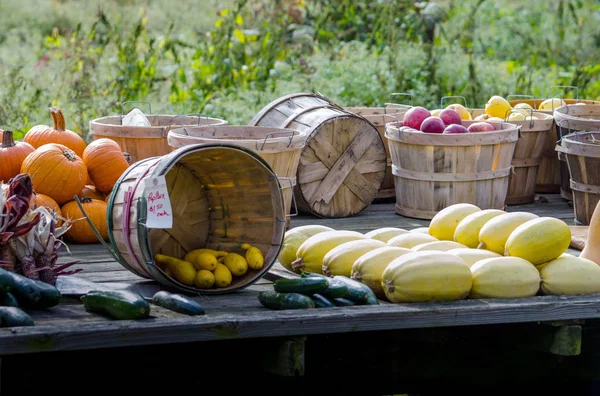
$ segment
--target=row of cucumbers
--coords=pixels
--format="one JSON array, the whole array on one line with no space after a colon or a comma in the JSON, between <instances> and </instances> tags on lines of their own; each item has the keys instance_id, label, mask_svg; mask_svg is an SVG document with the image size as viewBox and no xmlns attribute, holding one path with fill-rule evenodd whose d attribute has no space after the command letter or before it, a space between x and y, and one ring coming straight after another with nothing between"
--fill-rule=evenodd
<instances>
[{"instance_id":1,"label":"row of cucumbers","mask_svg":"<svg viewBox=\"0 0 600 396\"><path fill-rule=\"evenodd\" d=\"M35 326L34 322L30 316L21 308L28 308L41 310L55 306L59 304L61 297L59 290L54 286L39 280L34 280L22 275L2 269L0 269L0 327Z\"/></svg>"},{"instance_id":2,"label":"row of cucumbers","mask_svg":"<svg viewBox=\"0 0 600 396\"><path fill-rule=\"evenodd\" d=\"M379 302L374 293L367 285L345 276L338 275L331 277L316 273L302 272L300 278L288 279L279 279L274 282L274 291L263 291L258 293L258 300L266 308L278 310L316 308L330 308L338 306L369 305L378 305Z\"/></svg>"}]
</instances>

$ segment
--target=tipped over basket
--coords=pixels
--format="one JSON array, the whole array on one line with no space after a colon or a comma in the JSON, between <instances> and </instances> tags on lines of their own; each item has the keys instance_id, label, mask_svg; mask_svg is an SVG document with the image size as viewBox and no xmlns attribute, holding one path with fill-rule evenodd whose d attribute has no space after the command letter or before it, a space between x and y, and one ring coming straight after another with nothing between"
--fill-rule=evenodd
<instances>
[{"instance_id":1,"label":"tipped over basket","mask_svg":"<svg viewBox=\"0 0 600 396\"><path fill-rule=\"evenodd\" d=\"M167 139L170 146L177 148L192 144L214 144L219 142L241 146L256 152L272 167L280 182L284 197L286 216L289 224L290 215L297 215L297 210L292 213L293 189L296 184L296 173L300 158L301 151L305 144L306 135L302 132L289 129L251 126L227 126L191 127L178 128L169 131Z\"/></svg>"},{"instance_id":2,"label":"tipped over basket","mask_svg":"<svg viewBox=\"0 0 600 396\"><path fill-rule=\"evenodd\" d=\"M220 119L194 115L145 115L152 126L134 126L122 125L123 115L116 115L94 119L89 122L89 130L94 140L102 138L108 138L117 142L123 151L130 154L132 163L148 158L165 155L174 150L167 142L167 136L170 129L185 126L193 126L226 125L227 121Z\"/></svg>"},{"instance_id":3,"label":"tipped over basket","mask_svg":"<svg viewBox=\"0 0 600 396\"><path fill-rule=\"evenodd\" d=\"M110 242L119 262L130 271L142 277L155 280L169 288L189 293L214 294L231 292L248 286L264 276L276 260L283 242L285 223L283 196L276 175L266 161L253 151L242 147L223 144L192 145L180 148L164 156L142 160L130 166L117 182L109 200L107 217ZM176 276L172 277L165 268L161 268L154 258L157 253L181 259L193 249L207 248L245 255L239 246L243 243L247 243L259 249L264 257L264 265L259 269L253 270L249 268L244 274L235 275L227 287L200 288L195 283L185 282ZM172 226L168 228L149 228L148 213L154 201L145 188L147 183L152 184L159 176L164 176L172 213Z\"/></svg>"},{"instance_id":4,"label":"tipped over basket","mask_svg":"<svg viewBox=\"0 0 600 396\"><path fill-rule=\"evenodd\" d=\"M430 220L439 211L450 205L458 203L471 203L483 209L504 209L509 180L512 169L511 163L519 135L519 126L508 123L494 123L495 131L452 134L442 134L426 133L407 127L403 127L401 123L389 123L386 127L386 137L389 141L396 192L396 213L404 216ZM463 121L463 125L467 127L477 121Z\"/></svg>"}]
</instances>

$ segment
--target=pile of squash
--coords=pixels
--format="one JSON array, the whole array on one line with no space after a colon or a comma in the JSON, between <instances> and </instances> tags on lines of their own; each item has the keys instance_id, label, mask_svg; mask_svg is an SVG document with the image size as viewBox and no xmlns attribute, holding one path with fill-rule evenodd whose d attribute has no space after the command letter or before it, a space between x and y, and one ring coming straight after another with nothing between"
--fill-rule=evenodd
<instances>
[{"instance_id":1,"label":"pile of squash","mask_svg":"<svg viewBox=\"0 0 600 396\"><path fill-rule=\"evenodd\" d=\"M43 206L56 212L60 218L73 220L73 224L65 236L65 240L75 243L99 243L98 237L86 220L86 215L104 240L108 238L106 221L107 203L115 183L129 165L128 153L123 153L118 143L109 139L99 139L87 144L80 135L67 129L63 112L57 107L50 107L50 111L54 125L36 125L25 134L22 141L15 141L11 131L1 131L0 150L0 181L7 182L19 173L27 173L31 177L35 193L31 203L32 207ZM78 197L84 209L85 215L80 209L74 196Z\"/></svg>"}]
</instances>

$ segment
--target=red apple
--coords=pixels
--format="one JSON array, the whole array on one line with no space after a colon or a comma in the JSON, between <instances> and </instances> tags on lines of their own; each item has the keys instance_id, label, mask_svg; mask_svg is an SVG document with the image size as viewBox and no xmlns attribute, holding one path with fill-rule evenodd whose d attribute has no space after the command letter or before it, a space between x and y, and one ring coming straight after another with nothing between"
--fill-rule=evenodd
<instances>
[{"instance_id":1,"label":"red apple","mask_svg":"<svg viewBox=\"0 0 600 396\"><path fill-rule=\"evenodd\" d=\"M463 133L468 133L469 131L467 128L460 124L451 124L446 127L443 132L444 134Z\"/></svg>"},{"instance_id":2,"label":"red apple","mask_svg":"<svg viewBox=\"0 0 600 396\"><path fill-rule=\"evenodd\" d=\"M443 133L446 126L441 118L436 116L429 116L422 122L420 130L427 133Z\"/></svg>"},{"instance_id":3,"label":"red apple","mask_svg":"<svg viewBox=\"0 0 600 396\"><path fill-rule=\"evenodd\" d=\"M404 114L403 121L404 126L420 130L421 124L426 118L431 116L430 112L423 107L417 106L411 108Z\"/></svg>"},{"instance_id":4,"label":"red apple","mask_svg":"<svg viewBox=\"0 0 600 396\"><path fill-rule=\"evenodd\" d=\"M487 132L494 131L495 129L493 125L487 122L476 122L472 124L468 127L468 131L471 132Z\"/></svg>"},{"instance_id":5,"label":"red apple","mask_svg":"<svg viewBox=\"0 0 600 396\"><path fill-rule=\"evenodd\" d=\"M450 108L447 108L442 111L439 115L439 116L444 122L446 126L453 125L451 124L456 124L461 125L462 120L459 113L455 110Z\"/></svg>"}]
</instances>

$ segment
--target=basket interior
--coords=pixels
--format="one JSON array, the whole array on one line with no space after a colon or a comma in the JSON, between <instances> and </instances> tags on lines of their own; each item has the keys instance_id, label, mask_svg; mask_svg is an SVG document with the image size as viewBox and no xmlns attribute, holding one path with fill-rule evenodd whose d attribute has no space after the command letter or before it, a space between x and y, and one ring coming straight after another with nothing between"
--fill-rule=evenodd
<instances>
[{"instance_id":1,"label":"basket interior","mask_svg":"<svg viewBox=\"0 0 600 396\"><path fill-rule=\"evenodd\" d=\"M189 153L178 160L165 174L173 213L173 227L169 229L149 229L149 237L153 254L159 253L183 259L186 253L194 249L207 248L237 253L244 256L245 252L238 246L242 243L248 243L260 249L265 259L263 268L259 270L250 269L242 276L233 276L230 287L215 289L197 289L202 292L211 291L223 292L245 286L264 274L275 261L282 243L285 224L285 216L283 210L283 199L273 172L254 156L245 151L224 147L208 147Z\"/></svg>"},{"instance_id":2,"label":"basket interior","mask_svg":"<svg viewBox=\"0 0 600 396\"><path fill-rule=\"evenodd\" d=\"M198 116L161 115L151 115L145 114L152 127L158 127L171 126L174 128L184 126L195 126L218 125L223 125L227 123L225 120L215 118ZM99 125L103 125L122 126L122 122L123 116L119 115L114 116L109 116L94 120L93 122ZM142 126L137 126L137 128L149 128ZM128 126L129 129L136 126Z\"/></svg>"}]
</instances>

